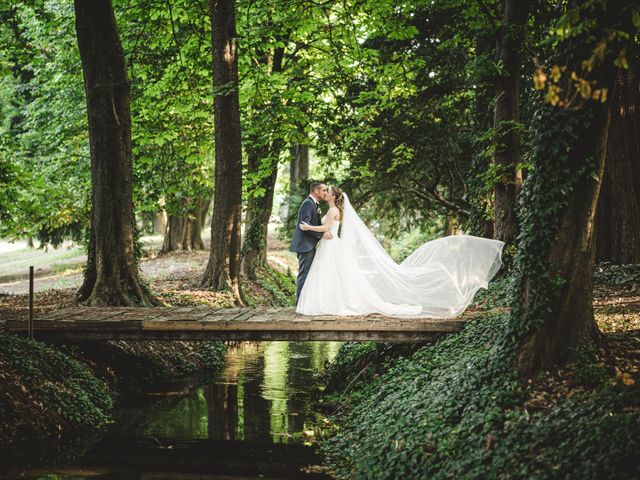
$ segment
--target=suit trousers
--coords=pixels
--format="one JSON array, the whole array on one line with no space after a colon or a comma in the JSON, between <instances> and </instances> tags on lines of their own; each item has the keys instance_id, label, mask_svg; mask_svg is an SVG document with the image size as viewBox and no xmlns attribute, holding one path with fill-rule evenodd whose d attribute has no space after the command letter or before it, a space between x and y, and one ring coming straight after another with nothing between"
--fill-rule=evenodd
<instances>
[{"instance_id":1,"label":"suit trousers","mask_svg":"<svg viewBox=\"0 0 640 480\"><path fill-rule=\"evenodd\" d=\"M316 252L316 248L314 248L308 252L300 253L297 254L299 264L299 268L296 283L296 304L297 304L303 287L310 269L312 263Z\"/></svg>"}]
</instances>

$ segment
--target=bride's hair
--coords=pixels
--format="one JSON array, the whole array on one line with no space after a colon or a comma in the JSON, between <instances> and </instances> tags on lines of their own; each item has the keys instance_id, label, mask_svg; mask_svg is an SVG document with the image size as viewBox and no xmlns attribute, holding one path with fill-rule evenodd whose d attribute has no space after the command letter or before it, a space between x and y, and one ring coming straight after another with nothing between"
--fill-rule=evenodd
<instances>
[{"instance_id":1,"label":"bride's hair","mask_svg":"<svg viewBox=\"0 0 640 480\"><path fill-rule=\"evenodd\" d=\"M343 218L344 210L344 198L343 193L341 189L335 186L331 186L330 188L331 192L335 197L335 204L336 206L339 210L340 216L340 220L344 219Z\"/></svg>"}]
</instances>

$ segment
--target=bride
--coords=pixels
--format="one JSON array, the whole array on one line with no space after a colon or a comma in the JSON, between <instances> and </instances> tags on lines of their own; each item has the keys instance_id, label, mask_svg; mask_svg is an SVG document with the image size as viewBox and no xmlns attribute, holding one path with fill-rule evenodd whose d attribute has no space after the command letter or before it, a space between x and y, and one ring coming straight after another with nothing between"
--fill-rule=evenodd
<instances>
[{"instance_id":1,"label":"bride","mask_svg":"<svg viewBox=\"0 0 640 480\"><path fill-rule=\"evenodd\" d=\"M468 307L478 289L485 288L502 265L501 254L505 242L467 235L454 235L426 242L398 265L387 253L350 204L348 196L337 187L331 187L324 196L330 207L320 226L312 226L302 222L300 229L318 232L331 231L333 238L321 240L295 310L302 315L363 315L375 313L391 316L450 318L458 316Z\"/></svg>"}]
</instances>

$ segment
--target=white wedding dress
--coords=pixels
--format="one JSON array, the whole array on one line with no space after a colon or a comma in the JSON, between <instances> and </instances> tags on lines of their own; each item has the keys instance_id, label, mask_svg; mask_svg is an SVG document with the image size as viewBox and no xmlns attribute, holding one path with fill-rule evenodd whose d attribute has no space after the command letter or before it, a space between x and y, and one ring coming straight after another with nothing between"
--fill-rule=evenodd
<instances>
[{"instance_id":1,"label":"white wedding dress","mask_svg":"<svg viewBox=\"0 0 640 480\"><path fill-rule=\"evenodd\" d=\"M451 318L460 315L469 305L478 289L485 288L502 265L501 254L505 242L467 235L454 235L427 242L416 250L399 265L392 259L357 214L344 193L345 202L340 237L338 231L341 222L333 222L331 229L334 238L330 240L321 239L317 247L317 251L298 301L296 312L305 315L332 315L345 316L377 313L389 316L410 317Z\"/></svg>"}]
</instances>

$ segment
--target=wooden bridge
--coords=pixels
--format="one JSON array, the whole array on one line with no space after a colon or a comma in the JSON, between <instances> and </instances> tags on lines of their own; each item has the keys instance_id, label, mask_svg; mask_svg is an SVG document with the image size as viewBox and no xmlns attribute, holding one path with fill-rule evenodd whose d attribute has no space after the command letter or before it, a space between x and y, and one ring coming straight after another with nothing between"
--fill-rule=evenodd
<instances>
[{"instance_id":1,"label":"wooden bridge","mask_svg":"<svg viewBox=\"0 0 640 480\"><path fill-rule=\"evenodd\" d=\"M74 307L61 309L35 315L34 322L34 338L51 341L136 340L200 340L211 339L226 340L353 341L432 341L440 335L459 331L465 325L463 320L439 320L419 318L395 318L380 316L360 316L348 317L326 316L303 316L295 313L294 308L228 308L194 307L120 308ZM25 320L10 320L5 322L4 328L7 333L27 334L29 323Z\"/></svg>"}]
</instances>

